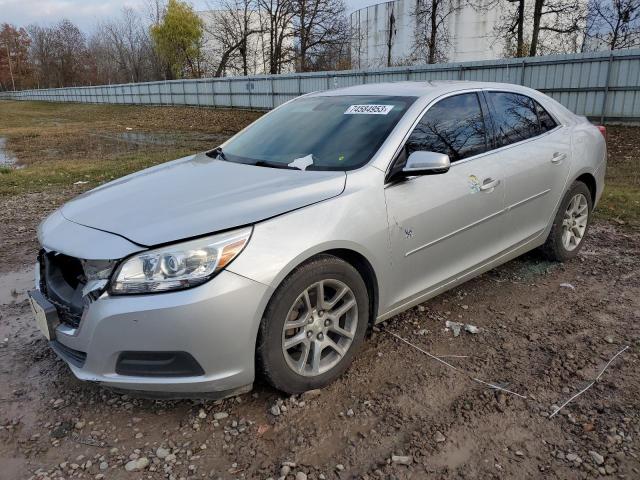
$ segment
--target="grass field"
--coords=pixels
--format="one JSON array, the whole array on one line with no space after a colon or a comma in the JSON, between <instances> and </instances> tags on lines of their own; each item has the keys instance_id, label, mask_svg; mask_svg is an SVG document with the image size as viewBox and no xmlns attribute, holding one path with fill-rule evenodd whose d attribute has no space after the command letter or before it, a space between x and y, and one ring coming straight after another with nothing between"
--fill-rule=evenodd
<instances>
[{"instance_id":1,"label":"grass field","mask_svg":"<svg viewBox=\"0 0 640 480\"><path fill-rule=\"evenodd\" d=\"M0 137L6 138L6 148L23 169L0 167L0 196L39 192L68 187L77 182L83 182L83 189L94 187L104 182L150 166L212 147L259 117L261 112L234 110L136 106L90 105L58 103L0 101ZM606 190L596 214L601 218L610 218L620 223L640 225L640 127L609 126L609 159Z\"/></svg>"},{"instance_id":2,"label":"grass field","mask_svg":"<svg viewBox=\"0 0 640 480\"><path fill-rule=\"evenodd\" d=\"M82 105L76 104L2 101L0 105L0 137L6 138L6 150L18 160L19 169L0 167L0 195L36 192L68 186L76 182L88 182L86 187L94 187L101 183L153 165L216 146L220 141L235 133L260 116L260 112L186 108Z\"/></svg>"}]
</instances>

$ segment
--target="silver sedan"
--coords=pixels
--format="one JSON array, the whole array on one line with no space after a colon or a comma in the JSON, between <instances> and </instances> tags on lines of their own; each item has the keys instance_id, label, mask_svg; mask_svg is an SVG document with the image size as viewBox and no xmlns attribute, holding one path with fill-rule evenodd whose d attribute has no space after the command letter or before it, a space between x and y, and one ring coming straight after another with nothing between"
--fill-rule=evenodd
<instances>
[{"instance_id":1,"label":"silver sedan","mask_svg":"<svg viewBox=\"0 0 640 480\"><path fill-rule=\"evenodd\" d=\"M359 86L302 96L275 109L214 150L166 163L103 185L65 204L40 225L36 288L30 296L37 323L51 345L78 378L114 387L182 396L225 395L249 389L258 374L282 391L296 393L325 386L348 368L370 327L536 247L558 262L574 258L584 243L592 211L603 191L607 155L604 131L537 91L509 84L454 82L417 82Z\"/></svg>"}]
</instances>

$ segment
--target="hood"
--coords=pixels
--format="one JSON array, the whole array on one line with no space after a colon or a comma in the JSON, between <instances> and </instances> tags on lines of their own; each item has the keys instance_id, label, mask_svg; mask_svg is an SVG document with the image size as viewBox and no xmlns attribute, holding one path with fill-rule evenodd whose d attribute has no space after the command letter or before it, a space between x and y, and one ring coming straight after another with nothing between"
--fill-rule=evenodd
<instances>
[{"instance_id":1,"label":"hood","mask_svg":"<svg viewBox=\"0 0 640 480\"><path fill-rule=\"evenodd\" d=\"M233 163L211 158L203 153L153 167L106 184L82 195L64 205L60 211L65 218L78 224L116 234L143 246L151 246L215 232L253 223L340 195L345 188L346 174L340 171L305 171L260 167Z\"/></svg>"}]
</instances>

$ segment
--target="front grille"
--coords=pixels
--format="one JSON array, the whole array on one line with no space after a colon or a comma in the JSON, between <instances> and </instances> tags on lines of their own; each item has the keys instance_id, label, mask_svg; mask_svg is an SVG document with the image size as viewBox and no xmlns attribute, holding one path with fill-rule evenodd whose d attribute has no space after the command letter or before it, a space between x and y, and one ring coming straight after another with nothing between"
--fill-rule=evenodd
<instances>
[{"instance_id":1,"label":"front grille","mask_svg":"<svg viewBox=\"0 0 640 480\"><path fill-rule=\"evenodd\" d=\"M82 294L82 290L86 282L83 268L80 260L66 255L49 252L41 251L39 255L40 273L40 290L55 307L61 323L72 328L78 328L85 305Z\"/></svg>"}]
</instances>

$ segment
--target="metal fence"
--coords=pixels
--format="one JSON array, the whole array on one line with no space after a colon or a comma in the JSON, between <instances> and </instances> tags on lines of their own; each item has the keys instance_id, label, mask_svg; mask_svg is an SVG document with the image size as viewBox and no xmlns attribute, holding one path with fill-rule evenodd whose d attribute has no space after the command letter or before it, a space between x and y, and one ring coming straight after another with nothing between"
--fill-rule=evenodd
<instances>
[{"instance_id":1,"label":"metal fence","mask_svg":"<svg viewBox=\"0 0 640 480\"><path fill-rule=\"evenodd\" d=\"M313 73L196 79L95 86L30 90L0 93L0 98L65 102L150 105L178 105L259 109L269 109L304 93L369 83L404 81L455 80L470 80L514 83L528 86L546 93L576 113L604 121L640 121L640 50L620 51L540 57L390 68L362 71L336 71Z\"/></svg>"}]
</instances>

